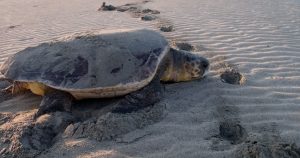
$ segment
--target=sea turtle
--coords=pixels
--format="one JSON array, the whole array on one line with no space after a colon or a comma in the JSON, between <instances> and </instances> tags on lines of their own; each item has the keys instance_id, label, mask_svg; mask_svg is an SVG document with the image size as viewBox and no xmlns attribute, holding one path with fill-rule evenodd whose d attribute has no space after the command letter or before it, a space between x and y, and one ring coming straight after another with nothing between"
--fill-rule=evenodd
<instances>
[{"instance_id":1,"label":"sea turtle","mask_svg":"<svg viewBox=\"0 0 300 158\"><path fill-rule=\"evenodd\" d=\"M79 33L48 43L43 43L35 47L29 47L15 54L7 59L3 64L0 69L4 79L14 83L5 90L14 93L30 89L32 93L43 96L43 98L36 116L59 110L66 111L70 111L73 101L90 98L106 98L126 95L113 112L129 112L155 103L160 100L162 93L162 87L160 81L167 82L176 82L187 81L202 78L209 67L208 60L200 56L186 51L170 48L168 42L162 35L155 31L144 29L135 29L117 30Z\"/></svg>"}]
</instances>

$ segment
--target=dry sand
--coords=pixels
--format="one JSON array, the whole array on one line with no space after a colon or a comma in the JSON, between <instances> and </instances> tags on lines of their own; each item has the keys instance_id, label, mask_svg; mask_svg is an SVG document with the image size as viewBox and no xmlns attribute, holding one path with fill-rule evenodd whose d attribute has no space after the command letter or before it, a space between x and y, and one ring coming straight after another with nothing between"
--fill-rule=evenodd
<instances>
[{"instance_id":1,"label":"dry sand","mask_svg":"<svg viewBox=\"0 0 300 158\"><path fill-rule=\"evenodd\" d=\"M0 0L0 62L4 61L6 57L29 46L33 46L71 33L89 30L124 28L147 28L159 30L158 25L172 25L174 31L162 33L171 41L186 42L192 44L195 48L194 52L208 58L211 63L211 71L204 80L167 85L165 98L160 104L166 105L162 117L143 126L132 127L129 133L119 135L111 140L98 141L95 139L57 136L53 146L37 156L39 157L173 157L250 157L256 155L260 157L298 157L300 153L299 149L300 143L300 49L300 2L296 0L255 0L251 1L243 0L154 0L147 3L141 1L125 0L110 0L106 3L118 6L128 3L138 2L138 7L154 9L160 11L157 19L150 21L142 21L134 11L133 16L127 12L109 11L97 12L102 2L94 0L66 0L62 1L56 0ZM1 118L0 123L1 135L8 129L13 130L13 125L17 126L23 122L27 122L28 115L33 114L39 103L40 98L27 94L18 96L13 98L0 103ZM220 74L232 70L237 71L244 76L241 85L228 84L221 81ZM1 136L0 153L8 149L9 140L4 141ZM134 118L143 118L149 114L135 114ZM131 122L121 119L124 124ZM138 123L142 123L146 120L140 119Z\"/></svg>"}]
</instances>

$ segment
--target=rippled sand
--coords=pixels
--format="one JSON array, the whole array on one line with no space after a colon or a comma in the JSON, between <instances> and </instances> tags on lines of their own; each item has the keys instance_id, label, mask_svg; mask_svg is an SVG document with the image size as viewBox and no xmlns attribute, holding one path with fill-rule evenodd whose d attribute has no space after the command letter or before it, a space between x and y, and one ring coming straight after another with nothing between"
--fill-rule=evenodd
<instances>
[{"instance_id":1,"label":"rippled sand","mask_svg":"<svg viewBox=\"0 0 300 158\"><path fill-rule=\"evenodd\" d=\"M125 12L98 12L97 10L101 5L101 1L69 0L59 1L41 0L43 1L33 0L21 1L15 0L0 0L0 61L4 61L6 57L27 47L36 45L71 33L89 30L120 28L148 28L158 30L157 26L167 23L174 26L174 31L162 33L171 41L186 42L191 44L197 48L195 52L208 58L211 63L211 70L207 77L201 81L197 81L167 85L165 100L167 115L162 121L131 132L123 136L120 141L116 140L101 142L88 139L68 139L60 140L48 151L39 156L43 157L170 157L232 157L244 145L246 140L262 142L265 137L270 137L271 144L276 142L293 143L300 147L300 39L300 2L296 0L283 1L277 0L255 0L251 1L243 0L166 0L162 1L156 0L141 5L141 7L160 10L159 19L152 21L142 21ZM241 142L233 143L229 140L220 136L220 124L229 120L234 120L244 129L246 138L242 138ZM234 85L225 83L220 80L220 74L227 70L233 69L242 74L245 79L242 85ZM7 101L0 104L1 112L15 112L15 105L11 111L7 111L8 105L14 105ZM108 0L106 4L121 5L134 1Z\"/></svg>"}]
</instances>

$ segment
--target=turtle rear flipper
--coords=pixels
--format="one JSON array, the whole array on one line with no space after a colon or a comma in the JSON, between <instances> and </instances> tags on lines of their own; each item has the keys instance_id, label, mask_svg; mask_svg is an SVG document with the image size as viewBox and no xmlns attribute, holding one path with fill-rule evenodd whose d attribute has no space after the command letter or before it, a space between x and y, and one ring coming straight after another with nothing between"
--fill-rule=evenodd
<instances>
[{"instance_id":1,"label":"turtle rear flipper","mask_svg":"<svg viewBox=\"0 0 300 158\"><path fill-rule=\"evenodd\" d=\"M71 112L71 110L74 98L68 93L66 92L55 90L51 90L53 91L48 92L44 95L42 100L40 104L39 110L37 112L34 117L36 118L44 114L52 112L61 111Z\"/></svg>"},{"instance_id":2,"label":"turtle rear flipper","mask_svg":"<svg viewBox=\"0 0 300 158\"><path fill-rule=\"evenodd\" d=\"M147 86L135 92L129 94L123 99L119 102L117 106L112 112L115 113L128 113L133 112L146 107L151 106L160 101L162 97L164 88L160 81L159 77L155 77Z\"/></svg>"},{"instance_id":3,"label":"turtle rear flipper","mask_svg":"<svg viewBox=\"0 0 300 158\"><path fill-rule=\"evenodd\" d=\"M2 74L0 77L1 86L0 90L1 89L0 91L3 93L6 93L11 94L13 91L13 80L12 80L5 78Z\"/></svg>"},{"instance_id":4,"label":"turtle rear flipper","mask_svg":"<svg viewBox=\"0 0 300 158\"><path fill-rule=\"evenodd\" d=\"M9 85L9 86L3 89L1 89L1 92L4 93L9 94L13 94L14 89L13 91L14 87L13 85Z\"/></svg>"},{"instance_id":5,"label":"turtle rear flipper","mask_svg":"<svg viewBox=\"0 0 300 158\"><path fill-rule=\"evenodd\" d=\"M8 81L13 84L7 85L5 86L8 86L2 89L1 88L1 92L8 94L10 94L15 95L25 93L23 92L27 91L26 87L26 83L19 82L15 81L16 82L10 82L10 80L2 80L4 81Z\"/></svg>"}]
</instances>

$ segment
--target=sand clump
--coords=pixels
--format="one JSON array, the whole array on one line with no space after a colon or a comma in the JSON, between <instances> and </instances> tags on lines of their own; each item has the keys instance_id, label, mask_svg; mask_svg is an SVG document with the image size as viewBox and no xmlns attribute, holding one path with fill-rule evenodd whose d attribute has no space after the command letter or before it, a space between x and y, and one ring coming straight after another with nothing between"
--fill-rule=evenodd
<instances>
[{"instance_id":1,"label":"sand clump","mask_svg":"<svg viewBox=\"0 0 300 158\"><path fill-rule=\"evenodd\" d=\"M220 137L230 141L232 145L233 144L237 144L242 142L247 136L247 134L245 128L241 126L239 122L235 120L227 120L220 122L219 129L220 133Z\"/></svg>"},{"instance_id":2,"label":"sand clump","mask_svg":"<svg viewBox=\"0 0 300 158\"><path fill-rule=\"evenodd\" d=\"M262 142L253 141L249 141L242 145L241 149L236 153L236 158L299 158L300 156L300 148L298 148L295 144L279 143L266 144Z\"/></svg>"},{"instance_id":3,"label":"sand clump","mask_svg":"<svg viewBox=\"0 0 300 158\"><path fill-rule=\"evenodd\" d=\"M159 27L162 32L172 32L174 30L172 25L163 25Z\"/></svg>"},{"instance_id":4,"label":"sand clump","mask_svg":"<svg viewBox=\"0 0 300 158\"><path fill-rule=\"evenodd\" d=\"M98 10L99 11L111 11L116 10L116 7L115 7L111 5L106 5L106 4L104 1L102 5Z\"/></svg>"},{"instance_id":5,"label":"sand clump","mask_svg":"<svg viewBox=\"0 0 300 158\"><path fill-rule=\"evenodd\" d=\"M141 17L141 20L146 21L151 21L157 19L157 17L152 15L145 15Z\"/></svg>"},{"instance_id":6,"label":"sand clump","mask_svg":"<svg viewBox=\"0 0 300 158\"><path fill-rule=\"evenodd\" d=\"M75 138L75 139L82 138L87 138L100 141L107 140L113 140L127 133L135 130L144 128L144 127L157 122L164 118L166 114L165 111L165 103L158 103L152 106L141 109L141 110L130 113L120 114L111 112L116 101L106 101L101 104L107 103L107 106L103 106L96 100L88 102L82 102L75 106L72 114L67 112L56 112L43 115L35 120L34 117L36 110L26 111L28 112L22 112L15 114L0 114L0 133L1 137L0 144L0 152L2 157L36 157L53 146L56 142L62 139ZM92 104L85 107L78 107L84 104Z\"/></svg>"},{"instance_id":7,"label":"sand clump","mask_svg":"<svg viewBox=\"0 0 300 158\"><path fill-rule=\"evenodd\" d=\"M160 14L160 11L156 10L148 9L144 9L143 8L142 13L147 14Z\"/></svg>"},{"instance_id":8,"label":"sand clump","mask_svg":"<svg viewBox=\"0 0 300 158\"><path fill-rule=\"evenodd\" d=\"M226 71L220 75L221 79L222 82L232 84L236 84L238 85L243 84L244 80L243 74L242 76L239 72L232 70L230 71Z\"/></svg>"},{"instance_id":9,"label":"sand clump","mask_svg":"<svg viewBox=\"0 0 300 158\"><path fill-rule=\"evenodd\" d=\"M116 11L114 10L121 12L126 12L130 13L133 17L137 17L135 18L141 17L142 20L146 21L150 21L156 19L157 17L153 16L156 14L160 14L160 11L156 10L148 9L150 8L143 9L142 5L149 2L150 1L141 1L143 2L130 3L126 3L128 4L118 6L108 5L107 6L105 2L103 2L102 6L97 10L100 11ZM151 20L150 19L151 16Z\"/></svg>"},{"instance_id":10,"label":"sand clump","mask_svg":"<svg viewBox=\"0 0 300 158\"><path fill-rule=\"evenodd\" d=\"M192 45L186 42L172 42L172 45L177 48L181 50L190 51L194 51L195 49L196 48Z\"/></svg>"},{"instance_id":11,"label":"sand clump","mask_svg":"<svg viewBox=\"0 0 300 158\"><path fill-rule=\"evenodd\" d=\"M154 25L157 25L159 30L163 32L170 32L174 31L174 26L169 22L165 22L169 20L165 20L157 15L160 14L160 11L154 9L150 9L148 8L144 9L142 5L143 5L149 2L150 1L141 1L143 2L130 3L126 3L128 4L118 6L106 5L106 3L104 1L102 5L98 10L99 11L114 11L125 12L129 13L132 17L136 18L140 18L143 21L156 21L158 22Z\"/></svg>"},{"instance_id":12,"label":"sand clump","mask_svg":"<svg viewBox=\"0 0 300 158\"><path fill-rule=\"evenodd\" d=\"M89 30L131 28L146 28L160 31L160 25L170 24L175 28L173 32L162 32L169 40L174 39L192 44L196 49L195 53L207 56L211 63L211 70L205 81L175 84L166 87L167 116L157 123L125 134L124 140L119 143L118 137L111 141L96 141L86 138L63 138L37 157L142 157L153 158L162 157L166 158L199 157L223 158L244 157L275 157L276 153L282 153L281 157L299 157L298 152L300 139L299 130L299 77L300 57L299 59L300 22L299 18L300 8L298 1L260 0L247 1L231 0L221 0L217 1L205 0L198 1L166 0L162 1L154 0L136 7L130 5L141 2L132 0L120 1L105 1L117 7L127 3L129 7L122 8L125 14L116 14L118 10L110 12L94 12L101 3L96 0L87 2L82 0L48 1L32 1L4 0L0 2L2 7L0 11L2 20L0 20L2 38L0 39L1 63L8 56L18 51L69 33ZM26 95L27 100L23 97L16 97L20 103L13 103L9 100L2 102L1 113L2 124L11 120L17 112L16 105L24 111L24 107L32 101L33 96ZM234 65L238 68L238 73L247 79L245 83L232 85L221 81L221 74ZM153 21L145 22L140 20L141 14L133 10L158 9L160 13L154 15L160 17ZM92 117L99 117L110 112L109 108L99 115L97 110L88 113L85 109L80 118L84 118L81 122L86 121ZM267 130L272 134L276 133L281 139L266 140L262 138L251 137L254 133L259 135ZM220 129L221 122L233 122L234 128L227 130L232 132L221 134ZM1 141L0 154L5 153L9 148ZM241 128L245 129L246 138L235 136L231 139L230 135L240 135ZM13 110L9 115L5 112L13 106ZM21 27L8 28L22 23ZM240 142L232 143L237 137ZM197 45L201 45L201 49L197 49ZM132 16L138 18L130 18L128 14ZM37 108L38 104L32 107Z\"/></svg>"},{"instance_id":13,"label":"sand clump","mask_svg":"<svg viewBox=\"0 0 300 158\"><path fill-rule=\"evenodd\" d=\"M11 116L9 120L5 123L0 125L1 143L2 151L1 156L6 157L32 157L36 156L46 149L47 149L54 144L56 136L71 122L72 116L68 114L59 112L44 115L39 118L35 121L33 118L35 111L30 111L32 112L21 113Z\"/></svg>"},{"instance_id":14,"label":"sand clump","mask_svg":"<svg viewBox=\"0 0 300 158\"><path fill-rule=\"evenodd\" d=\"M283 141L278 137L271 134L266 134L268 135L258 136L254 136L250 137L243 143L238 147L235 153L235 158L299 158L300 156L300 148L294 143L288 143Z\"/></svg>"},{"instance_id":15,"label":"sand clump","mask_svg":"<svg viewBox=\"0 0 300 158\"><path fill-rule=\"evenodd\" d=\"M107 140L111 140L116 138L131 131L142 128L148 125L152 124L161 120L165 115L165 105L162 103L158 103L151 107L147 107L141 110L135 112L122 114L114 113L108 113L100 117L96 118L92 118L85 121L69 125L66 129L63 136L66 138L74 137L72 138L91 138L100 141Z\"/></svg>"}]
</instances>

